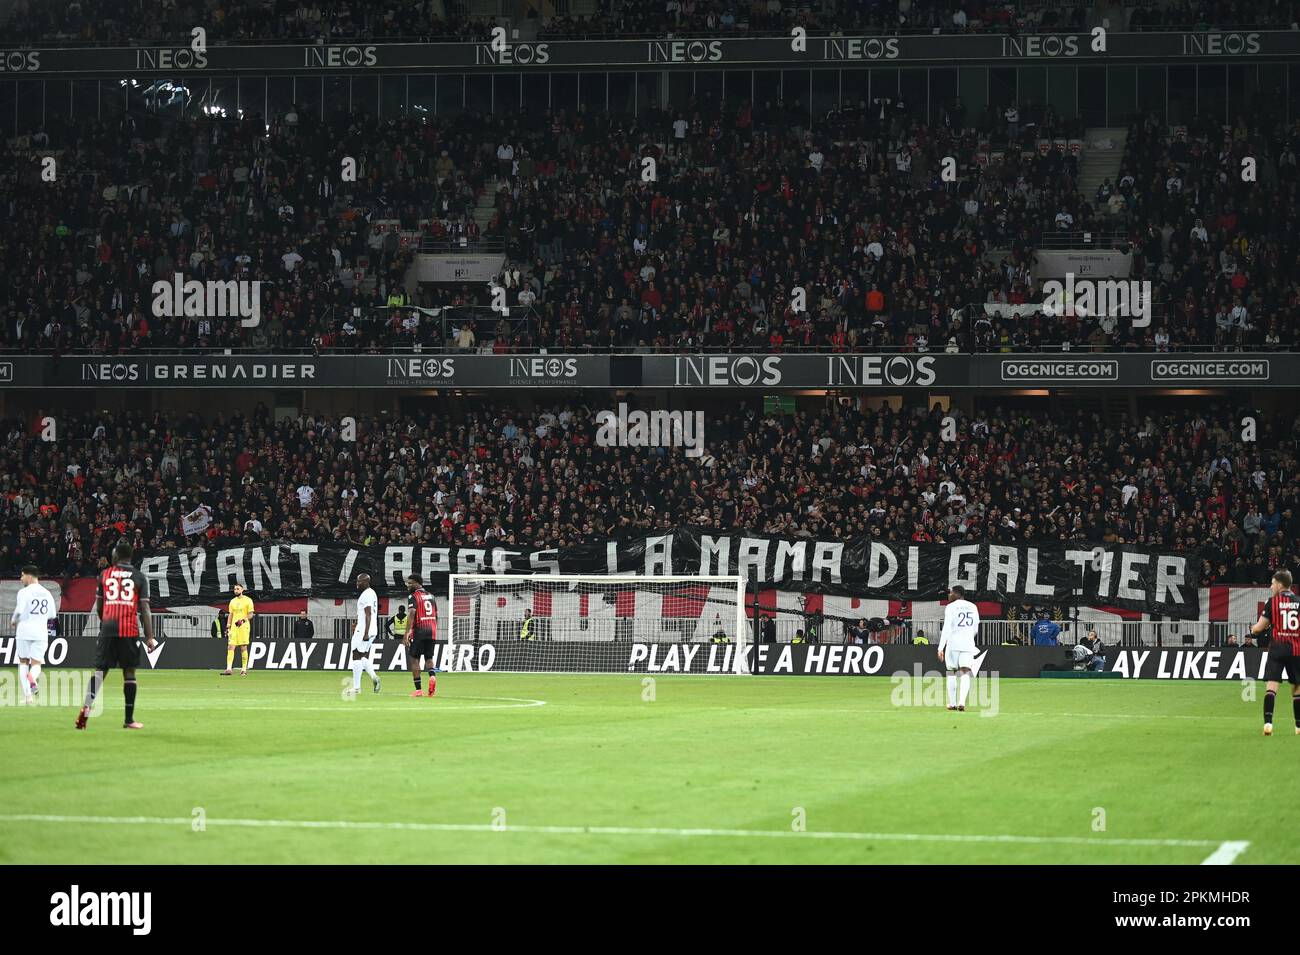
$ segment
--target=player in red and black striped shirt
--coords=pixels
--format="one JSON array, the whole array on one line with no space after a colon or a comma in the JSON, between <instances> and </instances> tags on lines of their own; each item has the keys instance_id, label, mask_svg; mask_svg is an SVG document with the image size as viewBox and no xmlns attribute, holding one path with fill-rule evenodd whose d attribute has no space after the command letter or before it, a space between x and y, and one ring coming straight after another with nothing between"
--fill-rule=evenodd
<instances>
[{"instance_id":1,"label":"player in red and black striped shirt","mask_svg":"<svg viewBox=\"0 0 1300 955\"><path fill-rule=\"evenodd\" d=\"M123 541L114 548L112 565L100 574L92 615L99 615L101 622L97 650L96 670L91 679L85 701L76 722L76 729L86 729L91 707L108 671L116 667L122 667L124 682L125 715L124 729L142 729L142 724L133 720L137 686L134 672L139 663L139 638L143 629L147 650L155 647L147 577L130 563L133 555L131 545Z\"/></svg>"},{"instance_id":2,"label":"player in red and black striped shirt","mask_svg":"<svg viewBox=\"0 0 1300 955\"><path fill-rule=\"evenodd\" d=\"M1262 609L1259 620L1251 629L1252 634L1271 631L1265 676L1267 682L1264 706L1264 736L1271 736L1275 698L1281 681L1285 678L1292 686L1296 734L1300 736L1300 598L1291 589L1294 580L1288 570L1278 570L1272 577L1270 598Z\"/></svg>"},{"instance_id":3,"label":"player in red and black striped shirt","mask_svg":"<svg viewBox=\"0 0 1300 955\"><path fill-rule=\"evenodd\" d=\"M436 661L437 612L435 598L424 589L421 577L413 574L406 578L412 609L411 623L404 638L409 657L410 668L415 688L412 697L434 696L436 689ZM420 664L422 655L425 659L428 675L427 693L421 689Z\"/></svg>"}]
</instances>

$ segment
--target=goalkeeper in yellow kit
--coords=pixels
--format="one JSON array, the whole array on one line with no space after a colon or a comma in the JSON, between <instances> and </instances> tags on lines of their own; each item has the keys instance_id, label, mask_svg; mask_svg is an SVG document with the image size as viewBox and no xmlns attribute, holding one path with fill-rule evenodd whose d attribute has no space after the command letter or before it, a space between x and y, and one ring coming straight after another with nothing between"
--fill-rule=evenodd
<instances>
[{"instance_id":1,"label":"goalkeeper in yellow kit","mask_svg":"<svg viewBox=\"0 0 1300 955\"><path fill-rule=\"evenodd\" d=\"M226 668L222 675L231 675L236 647L241 649L241 675L247 675L247 669L251 628L251 620L255 612L254 603L244 592L243 586L237 582L233 587L235 595L228 605L228 616L227 633L228 643Z\"/></svg>"}]
</instances>

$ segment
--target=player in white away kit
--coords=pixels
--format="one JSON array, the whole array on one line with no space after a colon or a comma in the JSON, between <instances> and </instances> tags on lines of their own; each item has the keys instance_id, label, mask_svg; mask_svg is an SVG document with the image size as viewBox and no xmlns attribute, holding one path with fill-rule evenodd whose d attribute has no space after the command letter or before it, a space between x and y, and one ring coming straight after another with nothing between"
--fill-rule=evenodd
<instances>
[{"instance_id":1,"label":"player in white away kit","mask_svg":"<svg viewBox=\"0 0 1300 955\"><path fill-rule=\"evenodd\" d=\"M977 649L976 642L981 617L975 604L966 599L964 589L959 586L952 586L949 595L950 601L946 607L938 653L939 661L946 665L947 710L964 711L971 684L972 666Z\"/></svg>"},{"instance_id":2,"label":"player in white away kit","mask_svg":"<svg viewBox=\"0 0 1300 955\"><path fill-rule=\"evenodd\" d=\"M39 678L49 641L49 621L56 616L57 610L54 599L48 590L39 583L39 571L34 565L22 567L21 580L24 586L17 593L15 609L10 622L16 626L16 639L20 681L24 692L24 703L30 705L39 691Z\"/></svg>"},{"instance_id":3,"label":"player in white away kit","mask_svg":"<svg viewBox=\"0 0 1300 955\"><path fill-rule=\"evenodd\" d=\"M357 603L357 623L351 639L351 667L353 675L353 686L350 696L355 697L359 692L361 684L361 675L363 671L370 675L374 693L380 692L380 679L374 669L370 656L370 652L378 632L378 600L376 592L370 587L370 576L364 573L357 576L356 584L361 593Z\"/></svg>"}]
</instances>

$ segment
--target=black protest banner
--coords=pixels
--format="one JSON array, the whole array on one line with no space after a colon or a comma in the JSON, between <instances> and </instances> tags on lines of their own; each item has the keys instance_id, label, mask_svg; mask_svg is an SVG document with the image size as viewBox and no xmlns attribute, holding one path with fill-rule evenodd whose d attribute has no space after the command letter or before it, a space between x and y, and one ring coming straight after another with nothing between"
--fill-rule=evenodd
<instances>
[{"instance_id":1,"label":"black protest banner","mask_svg":"<svg viewBox=\"0 0 1300 955\"><path fill-rule=\"evenodd\" d=\"M1104 605L1186 619L1199 617L1199 555L1127 545L1051 541L1035 543L921 544L879 541L863 536L844 539L792 539L737 531L723 532L683 526L666 532L625 539L592 541L563 548L373 545L279 542L159 552L140 561L158 606L225 600L237 581L263 597L354 597L356 575L366 572L379 593L402 594L405 575L419 573L430 587L441 591L451 573L533 574L742 575L754 586L869 598L920 601L944 599L951 585L962 585L970 598L1015 603Z\"/></svg>"}]
</instances>

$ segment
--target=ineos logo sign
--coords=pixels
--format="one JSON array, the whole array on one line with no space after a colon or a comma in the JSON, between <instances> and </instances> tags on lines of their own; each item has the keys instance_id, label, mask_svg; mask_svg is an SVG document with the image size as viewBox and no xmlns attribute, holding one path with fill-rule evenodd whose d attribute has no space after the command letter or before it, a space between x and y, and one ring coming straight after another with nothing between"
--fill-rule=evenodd
<instances>
[{"instance_id":1,"label":"ineos logo sign","mask_svg":"<svg viewBox=\"0 0 1300 955\"><path fill-rule=\"evenodd\" d=\"M769 386L779 384L782 379L781 360L779 356L709 356L705 357L682 357L675 360L675 386Z\"/></svg>"},{"instance_id":2,"label":"ineos logo sign","mask_svg":"<svg viewBox=\"0 0 1300 955\"><path fill-rule=\"evenodd\" d=\"M1182 34L1183 55L1206 55L1221 56L1256 55L1261 52L1260 33L1216 33Z\"/></svg>"},{"instance_id":3,"label":"ineos logo sign","mask_svg":"<svg viewBox=\"0 0 1300 955\"><path fill-rule=\"evenodd\" d=\"M648 62L689 62L693 63L706 62L716 62L724 59L720 41L691 40L693 41L656 41L649 44Z\"/></svg>"},{"instance_id":4,"label":"ineos logo sign","mask_svg":"<svg viewBox=\"0 0 1300 955\"><path fill-rule=\"evenodd\" d=\"M140 379L140 364L132 362L87 362L82 365L81 380L93 382L134 382Z\"/></svg>"},{"instance_id":5,"label":"ineos logo sign","mask_svg":"<svg viewBox=\"0 0 1300 955\"><path fill-rule=\"evenodd\" d=\"M859 356L832 356L828 358L826 384L832 386L887 386L891 387L930 386L936 381L935 360L931 355L917 358L900 355L886 357L878 355Z\"/></svg>"},{"instance_id":6,"label":"ineos logo sign","mask_svg":"<svg viewBox=\"0 0 1300 955\"><path fill-rule=\"evenodd\" d=\"M142 70L173 69L185 70L192 69L205 69L207 65L207 56L205 51L197 51L187 47L173 49L139 49L136 54L137 68Z\"/></svg>"},{"instance_id":7,"label":"ineos logo sign","mask_svg":"<svg viewBox=\"0 0 1300 955\"><path fill-rule=\"evenodd\" d=\"M502 64L507 65L542 65L549 62L549 43L510 43L498 49L491 44L478 44L475 49L476 63L480 65Z\"/></svg>"},{"instance_id":8,"label":"ineos logo sign","mask_svg":"<svg viewBox=\"0 0 1300 955\"><path fill-rule=\"evenodd\" d=\"M1044 34L1040 35L1012 36L1004 37L1002 41L1003 57L1020 58L1049 58L1077 56L1079 51L1078 38L1073 35Z\"/></svg>"},{"instance_id":9,"label":"ineos logo sign","mask_svg":"<svg viewBox=\"0 0 1300 955\"><path fill-rule=\"evenodd\" d=\"M454 377L455 369L454 358L430 358L390 358L387 362L387 378L392 379L450 379Z\"/></svg>"},{"instance_id":10,"label":"ineos logo sign","mask_svg":"<svg viewBox=\"0 0 1300 955\"><path fill-rule=\"evenodd\" d=\"M899 42L897 37L880 38L876 37L864 37L860 38L831 38L824 41L826 59L858 61L865 60L896 59L899 55Z\"/></svg>"},{"instance_id":11,"label":"ineos logo sign","mask_svg":"<svg viewBox=\"0 0 1300 955\"><path fill-rule=\"evenodd\" d=\"M378 61L377 48L373 46L325 46L321 47L304 47L304 66L311 67L348 68L371 67L376 65Z\"/></svg>"},{"instance_id":12,"label":"ineos logo sign","mask_svg":"<svg viewBox=\"0 0 1300 955\"><path fill-rule=\"evenodd\" d=\"M572 358L553 358L509 359L508 373L511 379L551 379L566 378L571 379L577 377L578 369L576 359Z\"/></svg>"}]
</instances>

